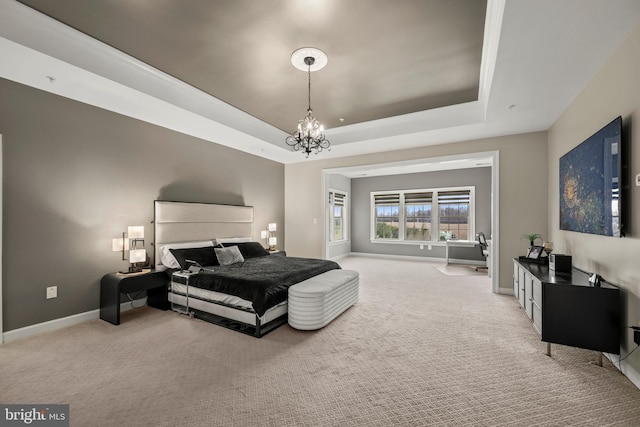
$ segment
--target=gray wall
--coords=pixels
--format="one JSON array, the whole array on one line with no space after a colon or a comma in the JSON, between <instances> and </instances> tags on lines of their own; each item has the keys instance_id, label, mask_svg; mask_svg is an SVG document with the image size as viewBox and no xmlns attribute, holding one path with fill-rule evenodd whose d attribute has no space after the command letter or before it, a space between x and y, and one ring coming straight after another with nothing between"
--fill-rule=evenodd
<instances>
[{"instance_id":1,"label":"gray wall","mask_svg":"<svg viewBox=\"0 0 640 427\"><path fill-rule=\"evenodd\" d=\"M278 241L284 250L284 165L277 163L21 85L0 78L0 132L3 136L4 193L3 258L3 302L4 330L7 331L99 308L99 281L104 274L126 268L129 264L121 259L120 253L111 252L111 239L121 235L128 225L144 225L146 249L152 254L153 228L153 203L155 199L249 205L255 208L254 239L259 241L261 231L270 222L278 223ZM58 285L58 299L45 300L45 287Z\"/></svg>"},{"instance_id":2,"label":"gray wall","mask_svg":"<svg viewBox=\"0 0 640 427\"><path fill-rule=\"evenodd\" d=\"M556 252L572 255L573 264L582 269L599 274L608 281L619 286L623 295L621 357L625 356L636 347L633 341L633 332L628 326L640 324L640 264L638 258L640 251L640 187L634 185L635 176L640 173L640 49L640 25L630 36L618 49L549 130L548 147L549 180L548 187L548 219L550 236ZM559 225L559 158L608 123L618 116L623 116L623 136L622 154L624 163L628 166L623 172L622 208L626 237L621 239L560 230ZM621 364L623 370L640 388L640 352L636 351Z\"/></svg>"},{"instance_id":3,"label":"gray wall","mask_svg":"<svg viewBox=\"0 0 640 427\"><path fill-rule=\"evenodd\" d=\"M538 232L544 234L547 229L547 133L531 133L444 144L331 159L323 158L285 165L285 215L287 235L286 242L287 253L296 256L323 257L323 223L313 221L323 215L324 209L322 186L322 174L324 170L365 165L386 164L399 161L425 159L473 153L499 152L499 257L499 269L494 272L494 277L498 277L500 292L512 294L513 258L524 254L526 243L521 237L525 233ZM305 239L295 238L304 234ZM494 238L497 230L493 230Z\"/></svg>"},{"instance_id":4,"label":"gray wall","mask_svg":"<svg viewBox=\"0 0 640 427\"><path fill-rule=\"evenodd\" d=\"M417 244L382 244L370 242L371 217L370 198L370 193L376 191L420 189L465 186L475 186L476 214L475 222L476 232L483 231L487 237L491 236L491 169L487 167L470 169L406 174L402 175L356 178L352 180L352 251L355 252L441 258L445 257L445 248L441 246L433 246L430 251L426 245L422 250ZM450 258L454 259L477 260L484 260L478 247L472 248L450 247Z\"/></svg>"}]
</instances>

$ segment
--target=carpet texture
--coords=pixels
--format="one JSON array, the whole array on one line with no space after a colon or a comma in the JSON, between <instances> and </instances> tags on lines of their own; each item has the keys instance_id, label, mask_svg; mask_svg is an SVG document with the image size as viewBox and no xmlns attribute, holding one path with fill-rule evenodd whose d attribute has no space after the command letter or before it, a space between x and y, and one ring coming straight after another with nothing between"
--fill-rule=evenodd
<instances>
[{"instance_id":1,"label":"carpet texture","mask_svg":"<svg viewBox=\"0 0 640 427\"><path fill-rule=\"evenodd\" d=\"M342 267L360 271L360 301L327 326L319 331L297 331L286 325L258 339L170 312L146 308L124 312L119 327L97 320L0 346L0 403L69 403L71 426L421 426L434 425L473 426L539 425L640 426L640 391L607 360L598 368L596 352L554 345L551 358L544 355L545 347L513 296L492 294L490 280L470 269L469 275L448 275L438 270L439 264L351 256L340 261Z\"/></svg>"}]
</instances>

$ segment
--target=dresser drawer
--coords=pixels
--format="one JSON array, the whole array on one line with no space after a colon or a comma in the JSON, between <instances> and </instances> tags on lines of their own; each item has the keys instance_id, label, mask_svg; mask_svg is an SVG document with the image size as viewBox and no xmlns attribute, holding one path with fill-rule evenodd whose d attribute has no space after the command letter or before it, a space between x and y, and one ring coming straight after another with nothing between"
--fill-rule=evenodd
<instances>
[{"instance_id":1,"label":"dresser drawer","mask_svg":"<svg viewBox=\"0 0 640 427\"><path fill-rule=\"evenodd\" d=\"M540 309L542 308L542 285L540 281L535 278L532 279L533 296L533 300Z\"/></svg>"},{"instance_id":2,"label":"dresser drawer","mask_svg":"<svg viewBox=\"0 0 640 427\"><path fill-rule=\"evenodd\" d=\"M542 312L540 308L534 303L532 303L532 317L534 327L537 332L541 335L542 335Z\"/></svg>"}]
</instances>

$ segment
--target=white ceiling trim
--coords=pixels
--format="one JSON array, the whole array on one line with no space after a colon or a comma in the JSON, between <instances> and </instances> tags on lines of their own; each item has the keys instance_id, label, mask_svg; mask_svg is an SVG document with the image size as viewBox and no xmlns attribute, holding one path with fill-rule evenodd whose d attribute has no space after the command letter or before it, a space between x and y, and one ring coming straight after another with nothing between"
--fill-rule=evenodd
<instances>
[{"instance_id":1,"label":"white ceiling trim","mask_svg":"<svg viewBox=\"0 0 640 427\"><path fill-rule=\"evenodd\" d=\"M5 60L0 67L0 76L10 80L193 136L283 163L299 162L305 159L298 153L292 152L283 143L286 133L140 61L17 2L9 0L0 0L0 54ZM334 156L347 153L362 154L377 146L388 151L386 141L390 138L395 141L398 135L413 135L399 144L393 144L393 149L423 145L424 137L420 134L444 128L454 128L483 122L486 98L482 101L442 108L328 130L327 134L334 145ZM482 82L490 85L492 66L483 64ZM505 0L489 0L490 4L503 4ZM485 35L485 40L498 40L490 35ZM500 28L492 18L492 28ZM341 145L349 145L349 149L342 149ZM52 83L46 76L55 78ZM492 47L497 50L497 41ZM487 86L480 91L486 92Z\"/></svg>"},{"instance_id":2,"label":"white ceiling trim","mask_svg":"<svg viewBox=\"0 0 640 427\"><path fill-rule=\"evenodd\" d=\"M486 117L490 91L494 73L498 50L505 0L488 0L483 42L478 101L437 108L428 110L330 129L326 131L327 138L331 141L333 149L340 145L339 153L350 152L356 154L362 154L366 152L365 146L371 151L388 151L389 148L378 149L374 141L381 141L385 145L390 137L394 139L399 135L413 135L403 141L402 148L410 148L422 145L425 138L425 133L445 129L451 129L483 123ZM348 149L343 149L342 145L351 144ZM392 149L397 149L398 144L394 144Z\"/></svg>"},{"instance_id":3,"label":"white ceiling trim","mask_svg":"<svg viewBox=\"0 0 640 427\"><path fill-rule=\"evenodd\" d=\"M268 144L260 136L276 133L284 139L285 133L197 89L142 62L19 3L8 0L0 0L0 54L4 59L0 64L0 76L13 81L183 133L273 160L278 161L287 150ZM54 77L51 83L47 76Z\"/></svg>"},{"instance_id":4,"label":"white ceiling trim","mask_svg":"<svg viewBox=\"0 0 640 427\"><path fill-rule=\"evenodd\" d=\"M487 5L487 10L485 23L480 75L478 100L483 106L486 119L487 108L497 59L505 5L505 0L488 0Z\"/></svg>"},{"instance_id":5,"label":"white ceiling trim","mask_svg":"<svg viewBox=\"0 0 640 427\"><path fill-rule=\"evenodd\" d=\"M246 152L279 161L280 154L275 147L271 148L261 140L157 98L148 95L103 77L96 75L64 62L0 37L0 56L12 58L20 58L20 61L0 61L0 76L7 79L74 100L121 114L179 132L207 140L214 134L222 142L214 141Z\"/></svg>"},{"instance_id":6,"label":"white ceiling trim","mask_svg":"<svg viewBox=\"0 0 640 427\"><path fill-rule=\"evenodd\" d=\"M598 70L614 50L637 25L640 18L640 3L636 0L618 0L615 7L598 0L565 1L539 0L535 2L488 0L478 101L331 129L326 132L333 148L307 160L300 153L291 151L284 143L286 133L195 88L13 0L0 0L0 77L141 120L199 138L283 163L290 163L403 149L543 130L547 130ZM585 23L596 18L603 25L595 32ZM507 110L510 104L517 104L517 109Z\"/></svg>"},{"instance_id":7,"label":"white ceiling trim","mask_svg":"<svg viewBox=\"0 0 640 427\"><path fill-rule=\"evenodd\" d=\"M345 167L322 169L325 173L342 175L348 178L357 178L377 176L385 176L436 171L465 169L469 168L488 167L493 167L493 152L478 152L459 155L452 155L392 162Z\"/></svg>"}]
</instances>

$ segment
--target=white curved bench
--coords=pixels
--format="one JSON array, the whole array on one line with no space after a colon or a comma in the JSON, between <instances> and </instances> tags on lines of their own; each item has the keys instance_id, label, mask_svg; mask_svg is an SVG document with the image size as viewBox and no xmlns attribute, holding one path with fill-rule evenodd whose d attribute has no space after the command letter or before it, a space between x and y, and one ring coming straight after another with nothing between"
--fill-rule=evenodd
<instances>
[{"instance_id":1,"label":"white curved bench","mask_svg":"<svg viewBox=\"0 0 640 427\"><path fill-rule=\"evenodd\" d=\"M326 272L291 286L288 291L288 322L291 327L302 330L314 330L324 327L357 301L359 294L359 272L351 270L338 269Z\"/></svg>"}]
</instances>

